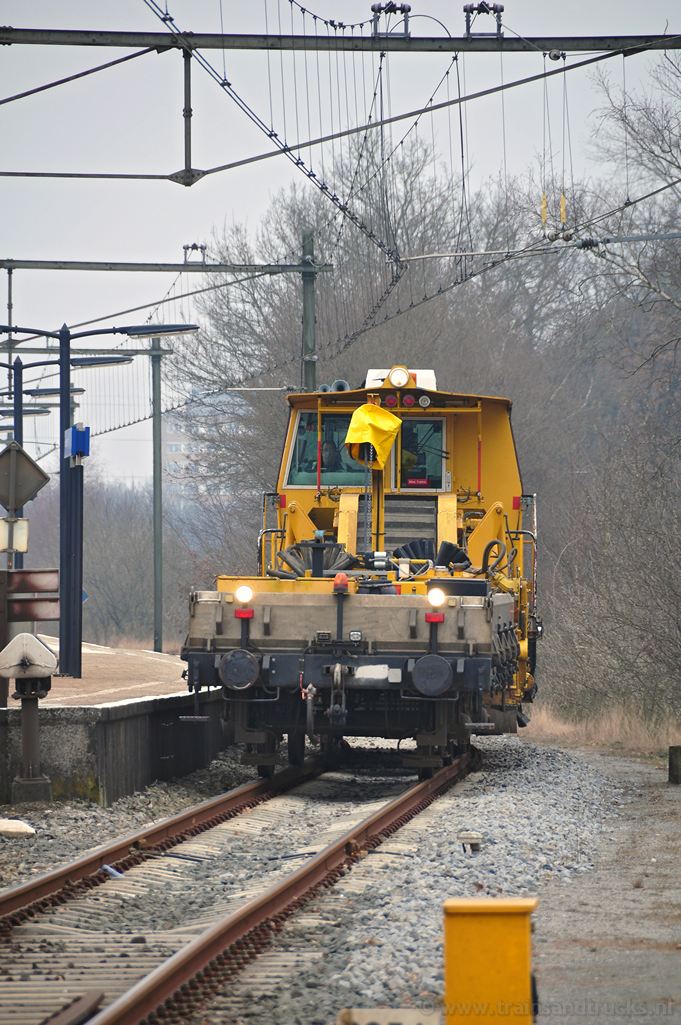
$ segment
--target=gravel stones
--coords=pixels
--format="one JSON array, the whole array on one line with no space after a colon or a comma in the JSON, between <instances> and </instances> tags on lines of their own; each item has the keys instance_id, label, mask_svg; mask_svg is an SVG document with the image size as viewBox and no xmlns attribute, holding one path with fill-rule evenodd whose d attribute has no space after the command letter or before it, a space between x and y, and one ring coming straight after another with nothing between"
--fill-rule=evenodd
<instances>
[{"instance_id":1,"label":"gravel stones","mask_svg":"<svg viewBox=\"0 0 681 1025\"><path fill-rule=\"evenodd\" d=\"M239 1021L245 1025L333 1023L341 1007L437 1006L442 992L442 901L458 895L533 895L547 879L568 880L590 868L596 852L614 830L619 788L597 769L571 754L508 737L475 740L484 753L483 768L443 796L287 921L266 952L228 985L229 989L196 1018L220 1025ZM129 936L137 937L151 927L170 928L188 915L202 917L213 903L222 904L221 886L228 900L259 890L280 872L296 866L287 858L303 841L318 847L320 826L346 815L356 801L386 800L413 778L372 761L375 751L353 766L340 793L317 794L316 802L327 800L327 809L298 799L281 828L244 835L227 854L215 879L205 874L199 896L178 887L178 902L167 901L161 915L156 894L141 902ZM37 832L33 842L2 841L0 871L22 878L76 855L87 846L104 841L253 777L253 771L237 764L238 752L232 751L182 782L158 784L105 810L85 804L35 806L24 813ZM482 835L479 853L459 838L468 832ZM114 911L110 924L114 929L124 923ZM202 872L187 861L188 875Z\"/></svg>"},{"instance_id":2,"label":"gravel stones","mask_svg":"<svg viewBox=\"0 0 681 1025\"><path fill-rule=\"evenodd\" d=\"M54 913L54 924L101 935L110 933L146 935L150 941L171 930L201 930L296 868L370 810L405 787L404 781L361 780L342 774L328 773L185 841L127 871L119 881L115 879L75 899Z\"/></svg>"},{"instance_id":3,"label":"gravel stones","mask_svg":"<svg viewBox=\"0 0 681 1025\"><path fill-rule=\"evenodd\" d=\"M342 1007L438 1007L442 990L442 902L456 896L533 895L547 878L568 879L591 868L595 851L614 829L619 787L577 756L508 737L476 739L476 746L484 751L483 766L406 825L329 890L288 921L271 950L298 952L296 972L288 985L281 980L276 992L266 990L255 963L234 990L210 1008L209 1019L217 1025L236 1021L261 1025L332 1023ZM483 838L479 854L457 840L462 831L481 833ZM306 971L305 949L321 954L312 971Z\"/></svg>"},{"instance_id":4,"label":"gravel stones","mask_svg":"<svg viewBox=\"0 0 681 1025\"><path fill-rule=\"evenodd\" d=\"M150 823L177 813L181 809L209 798L255 778L255 768L240 764L240 750L232 748L222 752L207 768L201 769L180 780L154 783L143 791L120 799L107 809L84 801L26 804L21 809L23 818L36 833L30 844L24 838L0 836L0 888L22 882L32 875L49 871L59 864L73 859L88 850ZM0 806L0 814L11 815L15 810L13 806Z\"/></svg>"}]
</instances>

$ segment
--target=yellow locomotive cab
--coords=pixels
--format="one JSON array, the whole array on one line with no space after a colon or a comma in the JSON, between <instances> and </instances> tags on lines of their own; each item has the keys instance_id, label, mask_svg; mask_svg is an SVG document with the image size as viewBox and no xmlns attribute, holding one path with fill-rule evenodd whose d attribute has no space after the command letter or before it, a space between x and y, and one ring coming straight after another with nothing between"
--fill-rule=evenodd
<instances>
[{"instance_id":1,"label":"yellow locomotive cab","mask_svg":"<svg viewBox=\"0 0 681 1025\"><path fill-rule=\"evenodd\" d=\"M286 733L291 763L301 761L306 734L328 747L344 736L415 737L416 747L406 757L424 777L475 733L508 732L528 722L521 704L534 698L536 642L541 630L536 607L536 497L524 494L510 422L511 402L505 398L438 391L433 371L398 367L370 371L362 389L337 381L331 389L289 395L290 415L276 490L264 496L257 571L252 577L217 576L217 589L191 595L189 632L181 655L187 660L189 687L222 686L228 718L236 740L250 745L262 776L272 773L277 742Z\"/></svg>"}]
</instances>

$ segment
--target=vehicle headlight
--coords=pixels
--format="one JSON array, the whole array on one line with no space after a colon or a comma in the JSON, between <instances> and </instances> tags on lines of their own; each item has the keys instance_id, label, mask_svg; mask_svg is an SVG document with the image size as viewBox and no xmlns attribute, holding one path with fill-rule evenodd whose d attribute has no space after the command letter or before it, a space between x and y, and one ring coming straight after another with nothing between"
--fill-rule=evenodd
<instances>
[{"instance_id":1,"label":"vehicle headlight","mask_svg":"<svg viewBox=\"0 0 681 1025\"><path fill-rule=\"evenodd\" d=\"M396 388L403 388L408 384L410 377L408 368L403 366L396 366L389 371L388 380L391 385Z\"/></svg>"},{"instance_id":2,"label":"vehicle headlight","mask_svg":"<svg viewBox=\"0 0 681 1025\"><path fill-rule=\"evenodd\" d=\"M438 608L445 604L448 595L440 588L431 588L427 594L427 599L430 605L435 608Z\"/></svg>"},{"instance_id":3,"label":"vehicle headlight","mask_svg":"<svg viewBox=\"0 0 681 1025\"><path fill-rule=\"evenodd\" d=\"M247 585L240 585L235 592L235 597L238 602L242 604L247 604L252 601L254 593L252 588Z\"/></svg>"}]
</instances>

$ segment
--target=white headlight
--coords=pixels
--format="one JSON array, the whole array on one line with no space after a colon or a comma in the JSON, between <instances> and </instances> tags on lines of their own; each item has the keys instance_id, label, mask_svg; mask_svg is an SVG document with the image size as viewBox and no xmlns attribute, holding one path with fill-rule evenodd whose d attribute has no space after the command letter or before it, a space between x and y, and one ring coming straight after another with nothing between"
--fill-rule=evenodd
<instances>
[{"instance_id":1,"label":"white headlight","mask_svg":"<svg viewBox=\"0 0 681 1025\"><path fill-rule=\"evenodd\" d=\"M421 395L418 400L418 403L421 408L427 408L431 403L429 396L425 395Z\"/></svg>"},{"instance_id":2,"label":"white headlight","mask_svg":"<svg viewBox=\"0 0 681 1025\"><path fill-rule=\"evenodd\" d=\"M427 599L430 605L435 608L438 608L445 604L447 597L446 593L441 588L431 588L427 594Z\"/></svg>"},{"instance_id":3,"label":"white headlight","mask_svg":"<svg viewBox=\"0 0 681 1025\"><path fill-rule=\"evenodd\" d=\"M235 597L238 602L242 604L246 604L252 601L254 592L250 586L246 585L240 585L235 592Z\"/></svg>"},{"instance_id":4,"label":"white headlight","mask_svg":"<svg viewBox=\"0 0 681 1025\"><path fill-rule=\"evenodd\" d=\"M397 366L392 368L388 375L388 380L391 385L396 388L403 388L408 384L410 377L408 368L401 366Z\"/></svg>"}]
</instances>

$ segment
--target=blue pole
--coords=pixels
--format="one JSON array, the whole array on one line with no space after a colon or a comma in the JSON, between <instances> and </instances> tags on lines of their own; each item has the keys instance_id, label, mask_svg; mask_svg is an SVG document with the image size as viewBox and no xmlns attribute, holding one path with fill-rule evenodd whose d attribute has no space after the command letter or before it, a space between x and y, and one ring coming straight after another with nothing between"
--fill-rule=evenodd
<instances>
[{"instance_id":1,"label":"blue pole","mask_svg":"<svg viewBox=\"0 0 681 1025\"><path fill-rule=\"evenodd\" d=\"M13 364L13 411L14 415L13 426L14 441L23 446L23 364L21 358L17 356ZM13 565L15 569L22 569L24 564L23 553L14 553ZM16 510L17 517L23 516L23 507Z\"/></svg>"},{"instance_id":2,"label":"blue pole","mask_svg":"<svg viewBox=\"0 0 681 1025\"><path fill-rule=\"evenodd\" d=\"M70 350L71 334L65 323L59 332L60 432L59 442L60 462L59 492L60 496L60 574L59 588L60 600L59 645L59 675L68 676L73 675L70 658L72 626L71 619L72 611L72 594L71 569L72 560L71 543L71 530L70 461L65 455L65 435L71 424L70 365Z\"/></svg>"}]
</instances>

